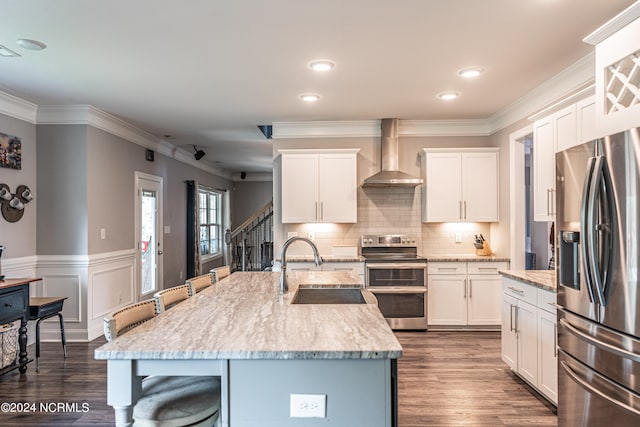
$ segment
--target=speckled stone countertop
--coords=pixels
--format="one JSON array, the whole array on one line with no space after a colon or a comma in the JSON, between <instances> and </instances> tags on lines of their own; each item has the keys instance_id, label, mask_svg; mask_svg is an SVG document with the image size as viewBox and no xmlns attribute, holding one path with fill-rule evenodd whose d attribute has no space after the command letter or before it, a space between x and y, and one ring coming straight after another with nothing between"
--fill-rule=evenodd
<instances>
[{"instance_id":1,"label":"speckled stone countertop","mask_svg":"<svg viewBox=\"0 0 640 427\"><path fill-rule=\"evenodd\" d=\"M536 286L547 291L556 292L556 275L555 270L504 270L498 272L506 277Z\"/></svg>"},{"instance_id":2,"label":"speckled stone countertop","mask_svg":"<svg viewBox=\"0 0 640 427\"><path fill-rule=\"evenodd\" d=\"M477 262L509 262L510 258L506 257L488 256L478 256L474 254L453 254L449 255L435 254L429 255L423 255L428 262L464 262L468 261Z\"/></svg>"},{"instance_id":3,"label":"speckled stone countertop","mask_svg":"<svg viewBox=\"0 0 640 427\"><path fill-rule=\"evenodd\" d=\"M236 272L193 297L176 305L160 315L95 350L95 359L394 359L402 357L402 348L375 303L371 304L290 304L298 286L362 286L360 279L354 272L287 272L289 292L279 295L279 272ZM375 297L365 290L364 295L368 302L375 302Z\"/></svg>"},{"instance_id":4,"label":"speckled stone countertop","mask_svg":"<svg viewBox=\"0 0 640 427\"><path fill-rule=\"evenodd\" d=\"M355 257L341 256L337 256L327 255L329 256L321 255L323 262L364 262L364 257L360 256ZM314 262L313 256L286 256L287 263L304 262ZM276 261L280 261L279 257Z\"/></svg>"}]
</instances>

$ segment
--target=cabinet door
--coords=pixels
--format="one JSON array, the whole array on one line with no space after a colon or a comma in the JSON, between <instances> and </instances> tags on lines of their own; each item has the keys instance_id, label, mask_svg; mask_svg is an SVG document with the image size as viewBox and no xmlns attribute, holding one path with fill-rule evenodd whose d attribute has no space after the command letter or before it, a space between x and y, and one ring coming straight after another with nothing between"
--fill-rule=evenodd
<instances>
[{"instance_id":1,"label":"cabinet door","mask_svg":"<svg viewBox=\"0 0 640 427\"><path fill-rule=\"evenodd\" d=\"M299 223L316 222L318 210L317 202L318 198L318 158L317 154L282 154L282 192L281 196L282 200L282 223Z\"/></svg>"},{"instance_id":2,"label":"cabinet door","mask_svg":"<svg viewBox=\"0 0 640 427\"><path fill-rule=\"evenodd\" d=\"M467 291L466 276L462 275L430 275L428 278L428 325L467 325Z\"/></svg>"},{"instance_id":3,"label":"cabinet door","mask_svg":"<svg viewBox=\"0 0 640 427\"><path fill-rule=\"evenodd\" d=\"M533 385L537 387L537 362L538 356L537 348L538 344L537 333L537 307L519 299L517 310L516 323L518 338L518 373Z\"/></svg>"},{"instance_id":4,"label":"cabinet door","mask_svg":"<svg viewBox=\"0 0 640 427\"><path fill-rule=\"evenodd\" d=\"M598 137L598 129L596 123L596 116L595 95L578 102L576 106L577 132L578 130L577 143L579 144L590 141Z\"/></svg>"},{"instance_id":5,"label":"cabinet door","mask_svg":"<svg viewBox=\"0 0 640 427\"><path fill-rule=\"evenodd\" d=\"M502 294L502 323L501 332L502 354L502 359L512 370L517 371L518 340L516 326L517 307L518 301L516 298L506 294Z\"/></svg>"},{"instance_id":6,"label":"cabinet door","mask_svg":"<svg viewBox=\"0 0 640 427\"><path fill-rule=\"evenodd\" d=\"M462 211L463 221L484 222L498 222L498 152L477 152L475 153L463 153L461 160L462 184L462 198L463 204Z\"/></svg>"},{"instance_id":7,"label":"cabinet door","mask_svg":"<svg viewBox=\"0 0 640 427\"><path fill-rule=\"evenodd\" d=\"M555 188L555 151L553 121L551 116L534 122L533 163L534 221L553 221L553 204L555 198L553 192Z\"/></svg>"},{"instance_id":8,"label":"cabinet door","mask_svg":"<svg viewBox=\"0 0 640 427\"><path fill-rule=\"evenodd\" d=\"M573 146L577 145L577 128L576 105L573 104L553 114L554 126L554 133L556 152L562 151Z\"/></svg>"},{"instance_id":9,"label":"cabinet door","mask_svg":"<svg viewBox=\"0 0 640 427\"><path fill-rule=\"evenodd\" d=\"M338 223L353 223L357 222L357 181L356 158L356 154L321 154L319 157L319 188L318 192L319 210L319 221L323 222Z\"/></svg>"},{"instance_id":10,"label":"cabinet door","mask_svg":"<svg viewBox=\"0 0 640 427\"><path fill-rule=\"evenodd\" d=\"M459 221L462 219L462 192L461 157L460 153L426 153L426 199L425 201L426 205L424 222L436 222Z\"/></svg>"},{"instance_id":11,"label":"cabinet door","mask_svg":"<svg viewBox=\"0 0 640 427\"><path fill-rule=\"evenodd\" d=\"M501 312L502 280L500 275L470 275L468 279L468 325L501 325Z\"/></svg>"},{"instance_id":12,"label":"cabinet door","mask_svg":"<svg viewBox=\"0 0 640 427\"><path fill-rule=\"evenodd\" d=\"M557 404L557 352L556 347L557 341L556 316L552 313L538 309L538 331L539 335L538 356L538 389L553 402Z\"/></svg>"}]
</instances>

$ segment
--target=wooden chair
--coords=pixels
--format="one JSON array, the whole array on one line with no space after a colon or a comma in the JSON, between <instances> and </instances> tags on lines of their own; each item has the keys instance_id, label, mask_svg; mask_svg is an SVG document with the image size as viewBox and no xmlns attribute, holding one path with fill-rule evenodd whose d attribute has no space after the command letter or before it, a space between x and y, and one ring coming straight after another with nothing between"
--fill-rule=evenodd
<instances>
[{"instance_id":1,"label":"wooden chair","mask_svg":"<svg viewBox=\"0 0 640 427\"><path fill-rule=\"evenodd\" d=\"M219 425L221 383L220 378L204 376L151 376L143 379L141 395L133 410L134 426L163 426L167 427L184 426L210 427ZM105 319L104 327L105 337L109 341L156 316L156 300L147 300L126 306Z\"/></svg>"},{"instance_id":2,"label":"wooden chair","mask_svg":"<svg viewBox=\"0 0 640 427\"><path fill-rule=\"evenodd\" d=\"M212 285L214 281L213 274L211 272L206 274L194 277L187 280L186 283L190 288L190 295L192 296L204 289Z\"/></svg>"},{"instance_id":3,"label":"wooden chair","mask_svg":"<svg viewBox=\"0 0 640 427\"><path fill-rule=\"evenodd\" d=\"M231 274L230 267L228 266L224 266L222 267L216 268L212 270L211 270L213 274L213 278L214 282L215 282L219 281L228 276Z\"/></svg>"},{"instance_id":4,"label":"wooden chair","mask_svg":"<svg viewBox=\"0 0 640 427\"><path fill-rule=\"evenodd\" d=\"M191 296L191 289L189 285L180 285L157 292L153 295L156 303L156 311L158 315L163 312L167 309L176 304L187 299Z\"/></svg>"}]
</instances>

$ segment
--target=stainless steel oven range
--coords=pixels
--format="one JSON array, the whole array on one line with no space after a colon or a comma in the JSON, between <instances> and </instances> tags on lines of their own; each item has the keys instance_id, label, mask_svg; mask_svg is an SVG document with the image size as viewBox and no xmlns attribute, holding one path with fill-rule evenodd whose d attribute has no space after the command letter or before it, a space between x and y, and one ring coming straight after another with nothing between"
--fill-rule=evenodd
<instances>
[{"instance_id":1,"label":"stainless steel oven range","mask_svg":"<svg viewBox=\"0 0 640 427\"><path fill-rule=\"evenodd\" d=\"M427 330L427 270L426 260L417 254L416 236L406 235L365 235L360 238L362 256L365 258L365 286L377 297L379 308L392 329L401 330Z\"/></svg>"}]
</instances>

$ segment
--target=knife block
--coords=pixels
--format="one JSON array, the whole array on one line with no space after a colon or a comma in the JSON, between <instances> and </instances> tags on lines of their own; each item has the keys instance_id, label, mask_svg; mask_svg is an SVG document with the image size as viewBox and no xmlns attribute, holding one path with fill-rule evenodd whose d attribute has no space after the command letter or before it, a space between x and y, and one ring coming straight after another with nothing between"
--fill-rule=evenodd
<instances>
[{"instance_id":1,"label":"knife block","mask_svg":"<svg viewBox=\"0 0 640 427\"><path fill-rule=\"evenodd\" d=\"M493 254L491 249L487 241L484 241L483 244L483 248L481 249L476 249L476 255L479 256L490 256Z\"/></svg>"}]
</instances>

